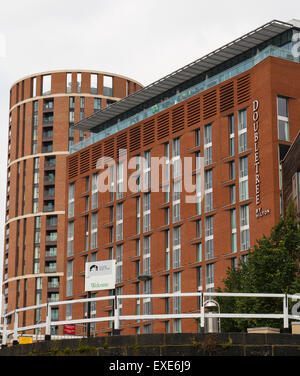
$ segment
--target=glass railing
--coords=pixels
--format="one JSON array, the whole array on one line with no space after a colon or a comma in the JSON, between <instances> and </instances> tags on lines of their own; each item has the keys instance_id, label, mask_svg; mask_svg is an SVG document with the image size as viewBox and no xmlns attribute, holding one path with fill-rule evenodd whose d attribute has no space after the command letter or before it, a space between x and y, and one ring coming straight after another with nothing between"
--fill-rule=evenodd
<instances>
[{"instance_id":1,"label":"glass railing","mask_svg":"<svg viewBox=\"0 0 300 376\"><path fill-rule=\"evenodd\" d=\"M299 58L293 56L289 49L272 46L269 46L253 57L222 72L195 85L173 96L162 102L156 104L149 108L142 111L99 132L93 134L89 137L74 145L70 146L70 154L74 153L105 138L147 118L152 116L189 98L238 75L250 69L268 57L272 56L292 61L299 62Z\"/></svg>"}]
</instances>

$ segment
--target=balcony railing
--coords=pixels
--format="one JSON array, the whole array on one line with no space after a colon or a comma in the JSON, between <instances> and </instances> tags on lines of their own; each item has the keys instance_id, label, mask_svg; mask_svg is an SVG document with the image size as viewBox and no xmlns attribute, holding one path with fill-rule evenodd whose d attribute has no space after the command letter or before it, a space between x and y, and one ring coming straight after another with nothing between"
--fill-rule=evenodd
<instances>
[{"instance_id":1,"label":"balcony railing","mask_svg":"<svg viewBox=\"0 0 300 376\"><path fill-rule=\"evenodd\" d=\"M97 133L92 134L90 137L70 147L70 153L74 153L86 147L126 128L158 113L164 110L184 101L189 98L240 74L250 69L268 57L272 56L295 62L299 62L299 58L293 56L288 49L273 46L269 46L253 57L222 72L199 83L171 97L164 101L159 103L109 127Z\"/></svg>"}]
</instances>

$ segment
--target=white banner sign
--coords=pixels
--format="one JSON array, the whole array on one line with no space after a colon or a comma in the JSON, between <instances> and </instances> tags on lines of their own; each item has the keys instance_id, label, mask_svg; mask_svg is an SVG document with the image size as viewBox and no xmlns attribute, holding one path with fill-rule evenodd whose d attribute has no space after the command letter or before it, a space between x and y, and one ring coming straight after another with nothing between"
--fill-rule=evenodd
<instances>
[{"instance_id":1,"label":"white banner sign","mask_svg":"<svg viewBox=\"0 0 300 376\"><path fill-rule=\"evenodd\" d=\"M102 261L90 262L86 263L85 268L85 291L94 291L111 289L115 289L116 277L116 260L108 260L106 261Z\"/></svg>"}]
</instances>

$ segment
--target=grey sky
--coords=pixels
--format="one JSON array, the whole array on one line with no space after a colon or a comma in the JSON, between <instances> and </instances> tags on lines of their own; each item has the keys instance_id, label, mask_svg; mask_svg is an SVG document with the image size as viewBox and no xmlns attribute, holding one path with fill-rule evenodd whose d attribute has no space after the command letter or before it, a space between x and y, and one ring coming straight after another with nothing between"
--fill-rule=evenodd
<instances>
[{"instance_id":1,"label":"grey sky","mask_svg":"<svg viewBox=\"0 0 300 376\"><path fill-rule=\"evenodd\" d=\"M300 18L300 0L251 0L247 2L239 0L216 1L190 0L83 0L12 0L0 2L0 35L6 39L6 57L0 56L0 197L0 249L3 251L4 218L6 179L8 110L9 91L11 85L17 80L29 74L56 69L95 69L124 75L133 78L146 85L187 64L242 35L273 19L288 21L293 18ZM0 281L2 277L2 263L0 259Z\"/></svg>"}]
</instances>

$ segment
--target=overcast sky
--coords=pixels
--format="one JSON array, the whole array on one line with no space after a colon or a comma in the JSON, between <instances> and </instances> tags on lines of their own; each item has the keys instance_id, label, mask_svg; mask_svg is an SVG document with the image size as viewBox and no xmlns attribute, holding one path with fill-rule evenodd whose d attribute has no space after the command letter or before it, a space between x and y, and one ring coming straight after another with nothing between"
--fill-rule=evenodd
<instances>
[{"instance_id":1,"label":"overcast sky","mask_svg":"<svg viewBox=\"0 0 300 376\"><path fill-rule=\"evenodd\" d=\"M29 74L58 69L93 69L125 75L136 80L145 85L149 84L273 19L288 21L294 18L300 19L300 0L253 0L246 2L239 0L214 1L190 0L67 0L2 0L0 7L0 189L0 249L2 254L3 246L5 197L6 183L7 141L9 90L15 81ZM2 261L0 260L0 278L2 277Z\"/></svg>"}]
</instances>

